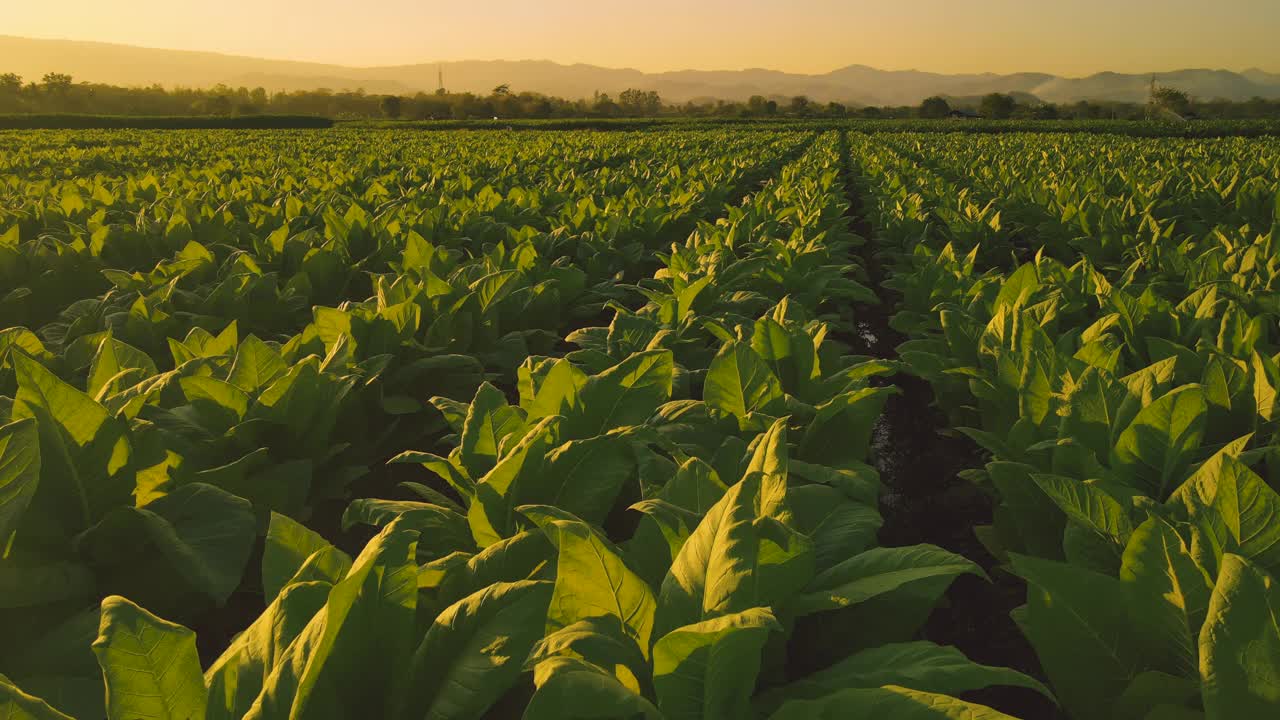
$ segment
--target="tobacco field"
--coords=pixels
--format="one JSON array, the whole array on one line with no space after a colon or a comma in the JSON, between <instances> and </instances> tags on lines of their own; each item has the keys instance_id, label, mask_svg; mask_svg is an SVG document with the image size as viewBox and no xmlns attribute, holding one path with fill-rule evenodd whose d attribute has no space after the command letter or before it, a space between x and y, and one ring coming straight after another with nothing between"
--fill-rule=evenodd
<instances>
[{"instance_id":1,"label":"tobacco field","mask_svg":"<svg viewBox=\"0 0 1280 720\"><path fill-rule=\"evenodd\" d=\"M796 125L624 130L0 131L0 719L469 719L1234 720L1280 716L1280 138L1190 139L1058 133L866 132Z\"/></svg>"}]
</instances>

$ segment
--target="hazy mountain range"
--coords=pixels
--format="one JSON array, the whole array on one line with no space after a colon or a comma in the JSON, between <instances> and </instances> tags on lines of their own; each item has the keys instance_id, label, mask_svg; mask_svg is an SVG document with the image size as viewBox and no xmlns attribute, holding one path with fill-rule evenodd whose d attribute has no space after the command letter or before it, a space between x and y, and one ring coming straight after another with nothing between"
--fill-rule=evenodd
<instances>
[{"instance_id":1,"label":"hazy mountain range","mask_svg":"<svg viewBox=\"0 0 1280 720\"><path fill-rule=\"evenodd\" d=\"M1027 94L1049 102L1073 102L1081 99L1144 102L1152 74L1100 73L1076 79L1040 73L992 74L944 74L916 71L886 71L856 64L824 74L800 74L761 69L733 71L683 71L656 73L536 60L465 61L379 67L353 67L305 62L272 60L204 52L155 49L103 43L22 38L0 35L0 72L15 72L33 81L50 72L70 73L76 80L131 86L159 84L169 87L262 86L272 91L329 88L335 90L363 88L366 92L407 94L436 90L440 71L449 90L487 93L502 83L516 91L531 90L568 98L590 97L596 91L614 94L629 87L657 91L669 102L709 99L744 100L753 95L780 97L805 95L819 102L836 101L854 105L912 105L931 95L974 96L994 92ZM1280 74L1251 69L1240 72L1202 68L1153 73L1159 83L1177 87L1200 99L1246 100L1252 97L1280 98Z\"/></svg>"}]
</instances>

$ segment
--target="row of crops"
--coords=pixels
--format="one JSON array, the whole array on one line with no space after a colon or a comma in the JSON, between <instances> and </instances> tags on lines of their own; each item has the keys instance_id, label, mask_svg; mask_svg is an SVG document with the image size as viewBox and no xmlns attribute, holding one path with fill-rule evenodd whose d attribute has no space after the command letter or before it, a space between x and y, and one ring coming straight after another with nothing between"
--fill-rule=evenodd
<instances>
[{"instance_id":1,"label":"row of crops","mask_svg":"<svg viewBox=\"0 0 1280 720\"><path fill-rule=\"evenodd\" d=\"M1274 716L1280 708L1280 592L1273 583L1280 566L1280 502L1275 451L1277 366L1276 248L1280 216L1280 146L1273 142L1225 141L1202 143L1017 135L964 140L904 135L874 139L852 136L870 220L879 230L890 283L902 299L892 325L910 339L899 348L902 363L929 382L949 424L984 448L990 462L966 475L994 499L994 523L974 529L994 557L1027 583L1027 603L1014 612L1068 716L1084 718L1245 718Z\"/></svg>"},{"instance_id":2,"label":"row of crops","mask_svg":"<svg viewBox=\"0 0 1280 720\"><path fill-rule=\"evenodd\" d=\"M546 135L531 143L493 136L349 135L317 146L311 136L121 135L15 143L5 184L4 308L5 482L5 673L10 704L28 713L85 717L475 717L484 714L736 717L759 711L805 717L810 703L924 706L937 688L908 689L912 668L941 664L956 690L996 683L1037 684L912 637L951 579L978 566L937 547L877 548L877 474L866 462L870 433L889 388L870 385L890 364L845 354L824 323L855 303L875 302L850 259L839 134L670 134L632 136ZM837 612L850 642L791 647L788 639Z\"/></svg>"},{"instance_id":3,"label":"row of crops","mask_svg":"<svg viewBox=\"0 0 1280 720\"><path fill-rule=\"evenodd\" d=\"M19 718L1009 718L1014 706L1072 718L1263 718L1280 708L1280 502L1271 423L1280 377L1272 239L1280 214L1280 145L1271 140L1144 140L1082 135L868 135L794 127L770 131L672 129L639 133L107 132L0 134L0 664L0 716ZM981 451L964 475L995 507L994 522L973 527L990 557L966 557L934 544L881 545L883 410L907 375L927 381L946 419L937 430L967 434ZM961 577L1026 582L1026 604L1013 612L1043 668L985 666L930 640L929 619ZM859 319L886 310L906 342L892 358L857 353ZM852 196L871 232L853 233Z\"/></svg>"}]
</instances>

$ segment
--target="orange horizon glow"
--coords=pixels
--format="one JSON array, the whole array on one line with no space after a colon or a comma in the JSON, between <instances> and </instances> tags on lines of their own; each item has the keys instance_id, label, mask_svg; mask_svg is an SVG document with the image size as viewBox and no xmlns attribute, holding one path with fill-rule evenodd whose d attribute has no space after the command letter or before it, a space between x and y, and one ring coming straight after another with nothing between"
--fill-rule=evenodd
<instances>
[{"instance_id":1,"label":"orange horizon glow","mask_svg":"<svg viewBox=\"0 0 1280 720\"><path fill-rule=\"evenodd\" d=\"M1280 71L1274 36L1280 25L1280 2L1269 0L1219 0L1208 13L1202 0L1080 0L1052 5L1024 0L906 0L896 3L877 1L795 0L791 2L655 0L645 4L600 0L493 0L486 2L380 0L352 3L333 0L224 0L218 3L166 0L51 0L41 3L11 0L0 25L0 34L116 43L355 66L378 66L454 60L539 59L659 72L684 69L729 70L757 67L800 73L823 73L852 64L943 72L1044 72L1076 77L1101 71L1146 72L1196 67Z\"/></svg>"}]
</instances>

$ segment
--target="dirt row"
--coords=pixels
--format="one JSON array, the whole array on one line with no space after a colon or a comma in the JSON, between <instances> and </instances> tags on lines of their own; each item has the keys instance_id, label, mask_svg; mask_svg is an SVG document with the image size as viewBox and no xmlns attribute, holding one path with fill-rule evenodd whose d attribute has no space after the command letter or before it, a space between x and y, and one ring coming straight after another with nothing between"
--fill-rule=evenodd
<instances>
[{"instance_id":1,"label":"dirt row","mask_svg":"<svg viewBox=\"0 0 1280 720\"><path fill-rule=\"evenodd\" d=\"M925 639L944 645L953 645L977 662L1016 669L1044 681L1044 674L1034 652L1010 616L1011 611L1025 602L1025 584L1002 569L975 536L972 528L992 522L992 498L958 475L961 471L983 467L987 459L971 440L949 427L944 414L934 406L932 390L924 380L904 373L885 380L902 391L889 398L873 437L875 463L885 488L880 507L885 520L879 536L882 546L900 546L927 542L972 559L986 570L992 581L962 574L950 587L943 604L934 610L924 631ZM876 232L864 213L861 172L845 147L845 180L852 230L866 240L858 259L867 274L868 285L880 298L880 305L852 309L853 331L839 338L860 354L896 360L896 348L908 339L888 324L899 301L894 292L882 287L889 271L880 261ZM1021 688L997 687L964 694L964 698L1028 720L1051 720L1062 717L1054 705L1040 694Z\"/></svg>"}]
</instances>

